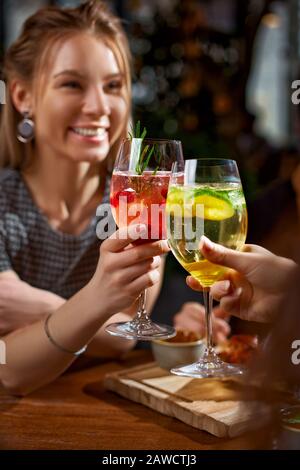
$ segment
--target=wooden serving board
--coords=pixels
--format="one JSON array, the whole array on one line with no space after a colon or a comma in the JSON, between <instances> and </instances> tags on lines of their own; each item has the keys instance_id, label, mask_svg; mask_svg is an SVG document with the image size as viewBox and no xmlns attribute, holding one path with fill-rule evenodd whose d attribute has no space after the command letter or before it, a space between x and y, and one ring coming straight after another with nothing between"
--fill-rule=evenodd
<instances>
[{"instance_id":1,"label":"wooden serving board","mask_svg":"<svg viewBox=\"0 0 300 470\"><path fill-rule=\"evenodd\" d=\"M198 429L206 431L218 437L234 437L268 421L269 414L269 407L260 400L258 389L253 389L251 394L247 393L247 403L240 397L243 386L238 378L214 379L195 379L175 376L157 366L155 362L145 364L119 372L107 374L104 380L104 385L106 389L113 391L124 397L147 406L165 415L176 418Z\"/></svg>"}]
</instances>

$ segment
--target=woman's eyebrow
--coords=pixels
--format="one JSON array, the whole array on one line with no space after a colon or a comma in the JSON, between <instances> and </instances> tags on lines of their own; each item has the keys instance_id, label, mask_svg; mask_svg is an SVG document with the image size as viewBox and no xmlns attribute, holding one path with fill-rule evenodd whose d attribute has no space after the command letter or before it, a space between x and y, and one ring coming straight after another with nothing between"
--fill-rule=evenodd
<instances>
[{"instance_id":1,"label":"woman's eyebrow","mask_svg":"<svg viewBox=\"0 0 300 470\"><path fill-rule=\"evenodd\" d=\"M106 75L105 79L106 77L106 79L115 78L123 78L124 76L124 74L120 72L115 72L117 73L114 73Z\"/></svg>"},{"instance_id":2,"label":"woman's eyebrow","mask_svg":"<svg viewBox=\"0 0 300 470\"><path fill-rule=\"evenodd\" d=\"M84 78L84 77L81 73L76 70L72 69L68 69L64 70L54 75L54 78L58 77L58 76L66 74L71 75L75 75L79 77L80 78Z\"/></svg>"},{"instance_id":3,"label":"woman's eyebrow","mask_svg":"<svg viewBox=\"0 0 300 470\"><path fill-rule=\"evenodd\" d=\"M83 74L82 74L78 71L74 69L66 69L54 75L54 78L56 78L62 75L74 75L80 78L85 78ZM106 75L105 79L118 78L123 78L124 76L124 74L120 72L116 72L114 73L113 73Z\"/></svg>"}]
</instances>

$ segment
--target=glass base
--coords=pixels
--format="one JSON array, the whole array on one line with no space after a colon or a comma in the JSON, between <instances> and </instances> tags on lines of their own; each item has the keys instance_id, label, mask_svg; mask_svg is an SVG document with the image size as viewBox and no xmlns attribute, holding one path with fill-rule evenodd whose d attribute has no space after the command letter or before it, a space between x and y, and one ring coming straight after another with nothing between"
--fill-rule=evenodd
<instances>
[{"instance_id":1,"label":"glass base","mask_svg":"<svg viewBox=\"0 0 300 470\"><path fill-rule=\"evenodd\" d=\"M166 339L174 337L177 334L174 328L168 325L160 324L155 323L150 320L144 321L134 321L126 322L113 323L107 326L105 330L110 334L114 336L122 337L128 339L134 339L146 341L150 341L154 339Z\"/></svg>"},{"instance_id":2,"label":"glass base","mask_svg":"<svg viewBox=\"0 0 300 470\"><path fill-rule=\"evenodd\" d=\"M171 369L171 373L177 375L195 378L206 378L223 377L235 375L240 375L245 373L246 371L245 367L239 365L235 365L223 362L216 354L213 349L209 351L206 348L202 358L198 362L180 367Z\"/></svg>"}]
</instances>

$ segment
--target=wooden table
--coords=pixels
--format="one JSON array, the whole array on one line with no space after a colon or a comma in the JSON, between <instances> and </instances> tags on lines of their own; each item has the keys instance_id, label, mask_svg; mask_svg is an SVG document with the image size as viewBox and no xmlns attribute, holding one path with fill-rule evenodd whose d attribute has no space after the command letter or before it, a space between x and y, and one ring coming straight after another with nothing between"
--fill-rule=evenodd
<instances>
[{"instance_id":1,"label":"wooden table","mask_svg":"<svg viewBox=\"0 0 300 470\"><path fill-rule=\"evenodd\" d=\"M80 367L80 363L53 383L24 398L9 397L4 390L0 390L0 449L80 449L121 450L134 449L160 450L179 449L191 450L218 449L247 449L251 448L263 447L263 431L232 439L219 439L205 432L198 431L173 418L164 416L143 406L127 400L103 389L102 382L104 375L108 372L120 370L152 360L149 352L133 351L125 359L118 361L94 362L87 367Z\"/></svg>"}]
</instances>

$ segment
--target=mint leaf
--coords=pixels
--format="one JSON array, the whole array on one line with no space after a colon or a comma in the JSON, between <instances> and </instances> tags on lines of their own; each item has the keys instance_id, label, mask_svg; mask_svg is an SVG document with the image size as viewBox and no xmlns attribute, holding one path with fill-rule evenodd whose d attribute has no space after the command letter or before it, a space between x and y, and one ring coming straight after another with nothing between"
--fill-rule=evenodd
<instances>
[{"instance_id":1,"label":"mint leaf","mask_svg":"<svg viewBox=\"0 0 300 470\"><path fill-rule=\"evenodd\" d=\"M227 191L220 191L208 188L201 188L194 190L190 197L192 197L197 198L195 197L206 195L216 198L224 200L229 203L231 202L229 197Z\"/></svg>"}]
</instances>

